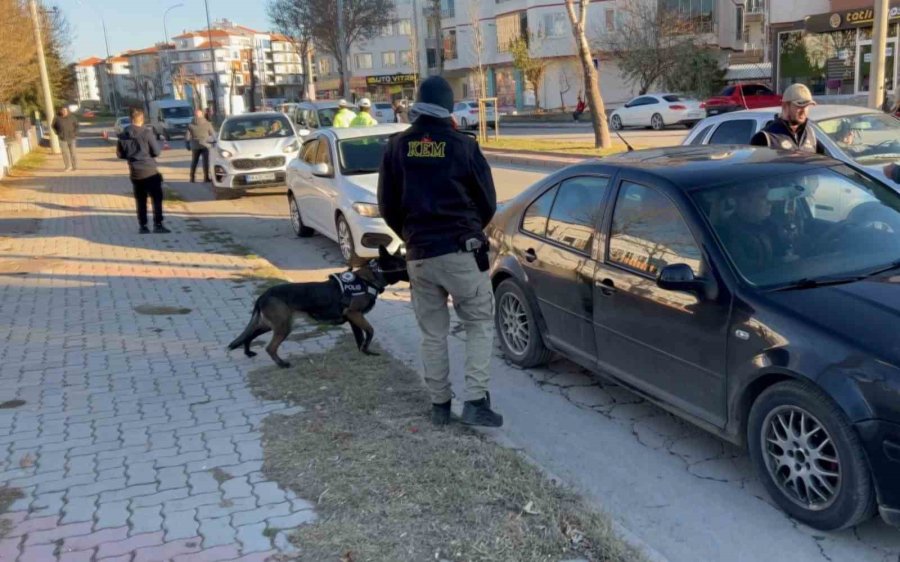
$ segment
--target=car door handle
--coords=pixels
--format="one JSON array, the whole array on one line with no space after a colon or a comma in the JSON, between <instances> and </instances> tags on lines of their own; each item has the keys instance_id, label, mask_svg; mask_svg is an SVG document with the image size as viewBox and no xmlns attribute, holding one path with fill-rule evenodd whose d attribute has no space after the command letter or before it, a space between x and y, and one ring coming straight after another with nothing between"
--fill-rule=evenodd
<instances>
[{"instance_id":1,"label":"car door handle","mask_svg":"<svg viewBox=\"0 0 900 562\"><path fill-rule=\"evenodd\" d=\"M524 256L526 261L530 263L535 261L537 260L537 256L535 250L531 248L529 248L529 249L525 251Z\"/></svg>"},{"instance_id":2,"label":"car door handle","mask_svg":"<svg viewBox=\"0 0 900 562\"><path fill-rule=\"evenodd\" d=\"M607 278L601 281L596 281L595 284L596 287L600 288L600 291L603 296L612 296L617 290L613 281Z\"/></svg>"}]
</instances>

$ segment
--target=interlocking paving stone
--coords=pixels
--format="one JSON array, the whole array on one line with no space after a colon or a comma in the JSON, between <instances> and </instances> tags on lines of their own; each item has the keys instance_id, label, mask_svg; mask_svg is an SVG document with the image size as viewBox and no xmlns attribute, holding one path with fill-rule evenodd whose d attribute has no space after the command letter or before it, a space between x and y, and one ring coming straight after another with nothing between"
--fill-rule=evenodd
<instances>
[{"instance_id":1,"label":"interlocking paving stone","mask_svg":"<svg viewBox=\"0 0 900 562\"><path fill-rule=\"evenodd\" d=\"M261 260L215 252L188 228L181 213L169 209L168 223L176 235L142 237L136 233L131 189L120 163L110 158L112 147L87 144L79 153L86 165L77 173L42 172L8 188L5 199L24 202L43 213L37 235L17 238L0 249L0 261L24 256L47 262L40 274L0 280L0 387L27 401L27 409L0 412L0 481L18 485L24 494L5 517L13 528L0 542L0 560L78 562L157 560L197 561L263 560L278 551L263 533L267 525L288 528L314 519L310 504L268 482L262 472L261 423L268 414L297 412L283 403L259 401L248 390L244 367L222 353L222 345L246 323L246 303L255 299L253 287L237 286L229 280L233 273L264 264ZM187 315L161 316L136 314L136 304L171 304L192 309ZM221 485L209 470L219 467L231 477ZM9 217L10 203L0 200L0 219Z\"/></svg>"}]
</instances>

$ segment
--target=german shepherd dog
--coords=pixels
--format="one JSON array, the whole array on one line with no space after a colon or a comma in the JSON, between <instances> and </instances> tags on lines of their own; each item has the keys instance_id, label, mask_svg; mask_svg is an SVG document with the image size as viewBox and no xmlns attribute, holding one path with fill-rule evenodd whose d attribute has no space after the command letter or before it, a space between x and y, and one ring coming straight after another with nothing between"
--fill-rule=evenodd
<instances>
[{"instance_id":1,"label":"german shepherd dog","mask_svg":"<svg viewBox=\"0 0 900 562\"><path fill-rule=\"evenodd\" d=\"M292 331L294 312L303 311L317 321L339 325L349 321L359 350L364 354L377 355L369 349L375 331L364 315L374 307L378 295L388 286L401 281L409 281L405 260L400 254L392 255L381 245L378 256L354 271L332 276L326 281L306 283L285 283L269 288L256 300L250 320L244 331L228 346L228 351L243 346L245 355L252 358L257 354L250 350L251 341L272 330L273 335L265 350L279 367L287 368L291 365L278 356L278 348Z\"/></svg>"}]
</instances>

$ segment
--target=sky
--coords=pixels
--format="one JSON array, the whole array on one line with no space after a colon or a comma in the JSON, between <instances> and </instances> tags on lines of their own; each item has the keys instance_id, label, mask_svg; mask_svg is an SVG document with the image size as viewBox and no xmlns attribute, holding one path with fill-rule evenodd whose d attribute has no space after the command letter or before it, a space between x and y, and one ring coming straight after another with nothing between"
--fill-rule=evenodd
<instances>
[{"instance_id":1,"label":"sky","mask_svg":"<svg viewBox=\"0 0 900 562\"><path fill-rule=\"evenodd\" d=\"M45 4L56 4L73 26L74 38L68 53L71 63L92 56L105 57L106 51L100 15L105 19L110 51L113 55L127 50L146 48L164 40L163 13L169 7L182 2L183 7L173 8L165 19L170 39L186 30L196 30L206 28L204 0L56 0ZM225 18L254 29L266 30L270 27L265 12L266 0L208 0L211 21Z\"/></svg>"}]
</instances>

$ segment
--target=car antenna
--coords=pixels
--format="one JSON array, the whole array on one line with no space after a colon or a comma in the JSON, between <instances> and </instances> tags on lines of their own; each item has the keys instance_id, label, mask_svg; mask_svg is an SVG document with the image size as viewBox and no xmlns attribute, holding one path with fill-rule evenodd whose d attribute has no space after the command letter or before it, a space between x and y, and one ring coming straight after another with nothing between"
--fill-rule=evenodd
<instances>
[{"instance_id":1,"label":"car antenna","mask_svg":"<svg viewBox=\"0 0 900 562\"><path fill-rule=\"evenodd\" d=\"M629 152L631 152L635 150L620 133L619 131L615 131L615 132L621 141L626 145L628 153Z\"/></svg>"}]
</instances>

